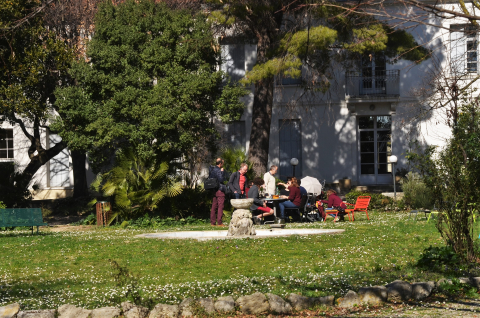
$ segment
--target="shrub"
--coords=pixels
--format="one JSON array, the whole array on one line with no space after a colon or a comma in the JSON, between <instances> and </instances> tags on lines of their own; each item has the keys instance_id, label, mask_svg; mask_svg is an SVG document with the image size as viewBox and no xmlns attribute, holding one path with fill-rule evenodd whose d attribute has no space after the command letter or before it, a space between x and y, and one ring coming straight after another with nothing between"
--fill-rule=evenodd
<instances>
[{"instance_id":1,"label":"shrub","mask_svg":"<svg viewBox=\"0 0 480 318\"><path fill-rule=\"evenodd\" d=\"M378 193L372 193L354 190L354 191L349 192L346 196L346 201L350 203L355 204L356 201L359 196L370 196L371 200L369 205L369 209L376 209L383 208L392 204L393 203L393 199Z\"/></svg>"},{"instance_id":2,"label":"shrub","mask_svg":"<svg viewBox=\"0 0 480 318\"><path fill-rule=\"evenodd\" d=\"M204 224L207 222L203 219L198 219L193 217L181 218L171 218L173 217L165 218L160 218L159 216L151 217L147 214L144 216L130 221L126 224L122 223L121 226L123 228L129 227L134 228L161 228L166 227L179 226L199 224Z\"/></svg>"},{"instance_id":3,"label":"shrub","mask_svg":"<svg viewBox=\"0 0 480 318\"><path fill-rule=\"evenodd\" d=\"M59 214L66 215L84 215L96 212L95 211L95 207L90 204L91 198L81 197L83 198L66 197L68 198L64 198L53 200L49 208L54 216Z\"/></svg>"},{"instance_id":4,"label":"shrub","mask_svg":"<svg viewBox=\"0 0 480 318\"><path fill-rule=\"evenodd\" d=\"M404 179L401 180L404 196L404 204L408 207L415 209L422 208L427 208L429 209L433 207L433 194L432 192L423 181L422 177L417 173L409 172Z\"/></svg>"},{"instance_id":5,"label":"shrub","mask_svg":"<svg viewBox=\"0 0 480 318\"><path fill-rule=\"evenodd\" d=\"M453 248L449 246L439 247L429 246L431 247L425 248L418 261L417 264L418 267L427 269L437 268L447 266L456 266L460 264L460 259L453 249Z\"/></svg>"},{"instance_id":6,"label":"shrub","mask_svg":"<svg viewBox=\"0 0 480 318\"><path fill-rule=\"evenodd\" d=\"M201 219L209 218L213 195L211 191L206 191L200 187L195 188L184 188L182 192L178 196L170 198L164 198L158 208L155 212L165 217L178 217L183 218L190 216Z\"/></svg>"}]
</instances>

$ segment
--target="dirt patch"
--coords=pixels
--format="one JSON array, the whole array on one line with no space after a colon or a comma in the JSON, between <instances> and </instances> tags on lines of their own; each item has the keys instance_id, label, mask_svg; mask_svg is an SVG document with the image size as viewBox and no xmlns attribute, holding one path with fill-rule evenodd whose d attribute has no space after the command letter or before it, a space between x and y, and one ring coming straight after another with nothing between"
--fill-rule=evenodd
<instances>
[{"instance_id":1,"label":"dirt patch","mask_svg":"<svg viewBox=\"0 0 480 318\"><path fill-rule=\"evenodd\" d=\"M48 228L49 230L53 232L57 232L76 231L87 231L95 229L95 225L81 225L77 226L69 225L57 225L49 227Z\"/></svg>"},{"instance_id":2,"label":"dirt patch","mask_svg":"<svg viewBox=\"0 0 480 318\"><path fill-rule=\"evenodd\" d=\"M77 222L86 217L85 216L69 215L67 216L63 215L53 215L44 220L47 223L51 226L62 225L66 225Z\"/></svg>"}]
</instances>

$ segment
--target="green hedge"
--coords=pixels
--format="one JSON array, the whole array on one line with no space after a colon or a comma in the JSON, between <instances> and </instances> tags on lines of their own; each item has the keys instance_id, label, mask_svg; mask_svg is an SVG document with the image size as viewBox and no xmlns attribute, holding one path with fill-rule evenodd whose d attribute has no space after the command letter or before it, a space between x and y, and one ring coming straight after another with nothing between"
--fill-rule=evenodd
<instances>
[{"instance_id":1,"label":"green hedge","mask_svg":"<svg viewBox=\"0 0 480 318\"><path fill-rule=\"evenodd\" d=\"M393 203L393 199L378 193L372 193L361 191L350 191L346 196L346 201L350 203L355 204L356 201L359 196L370 196L371 198L369 209L373 209L384 208L385 206L390 205Z\"/></svg>"}]
</instances>

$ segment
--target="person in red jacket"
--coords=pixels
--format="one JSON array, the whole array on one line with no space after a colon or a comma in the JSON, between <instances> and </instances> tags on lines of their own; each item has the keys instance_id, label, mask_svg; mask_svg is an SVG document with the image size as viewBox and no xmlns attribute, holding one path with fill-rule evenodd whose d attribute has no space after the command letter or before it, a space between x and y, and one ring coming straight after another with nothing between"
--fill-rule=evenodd
<instances>
[{"instance_id":1,"label":"person in red jacket","mask_svg":"<svg viewBox=\"0 0 480 318\"><path fill-rule=\"evenodd\" d=\"M325 209L325 213L328 214L328 210L334 210L338 208L339 207L345 209L347 208L346 204L339 198L335 190L331 189L330 189L326 192L327 198L327 200L322 200L319 202L324 203L325 203L329 206ZM338 216L341 221L345 220L344 219L344 214L342 215L341 216L339 212ZM335 214L330 214L330 216L335 217Z\"/></svg>"},{"instance_id":2,"label":"person in red jacket","mask_svg":"<svg viewBox=\"0 0 480 318\"><path fill-rule=\"evenodd\" d=\"M293 177L292 176L291 180L287 181L287 185L289 193L289 196L283 195L279 197L284 198L288 198L288 201L283 202L279 203L280 213L280 217L281 219L285 219L285 212L284 214L285 207L292 208L299 208L301 203L301 195L299 187L297 178Z\"/></svg>"}]
</instances>

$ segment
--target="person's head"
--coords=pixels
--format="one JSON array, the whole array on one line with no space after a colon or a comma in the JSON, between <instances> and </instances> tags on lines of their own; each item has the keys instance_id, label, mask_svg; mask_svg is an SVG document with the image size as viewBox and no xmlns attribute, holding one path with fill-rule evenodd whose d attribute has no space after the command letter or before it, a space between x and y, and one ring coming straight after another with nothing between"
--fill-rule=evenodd
<instances>
[{"instance_id":1,"label":"person's head","mask_svg":"<svg viewBox=\"0 0 480 318\"><path fill-rule=\"evenodd\" d=\"M218 167L222 167L224 163L224 160L221 158L217 158L216 160L216 164Z\"/></svg>"},{"instance_id":2,"label":"person's head","mask_svg":"<svg viewBox=\"0 0 480 318\"><path fill-rule=\"evenodd\" d=\"M245 174L248 170L248 165L245 163L241 163L240 165L240 169L239 171L241 174Z\"/></svg>"},{"instance_id":3,"label":"person's head","mask_svg":"<svg viewBox=\"0 0 480 318\"><path fill-rule=\"evenodd\" d=\"M254 185L254 181L250 180L249 182L248 180L248 187L252 187L250 186Z\"/></svg>"},{"instance_id":4,"label":"person's head","mask_svg":"<svg viewBox=\"0 0 480 318\"><path fill-rule=\"evenodd\" d=\"M290 185L297 187L299 187L298 180L296 177L292 177L290 181L288 181Z\"/></svg>"},{"instance_id":5,"label":"person's head","mask_svg":"<svg viewBox=\"0 0 480 318\"><path fill-rule=\"evenodd\" d=\"M275 165L272 165L270 168L270 172L273 176L274 175L277 173L278 169L279 168Z\"/></svg>"},{"instance_id":6,"label":"person's head","mask_svg":"<svg viewBox=\"0 0 480 318\"><path fill-rule=\"evenodd\" d=\"M292 180L292 177L287 177L287 183Z\"/></svg>"},{"instance_id":7,"label":"person's head","mask_svg":"<svg viewBox=\"0 0 480 318\"><path fill-rule=\"evenodd\" d=\"M328 189L330 190L327 190L326 194L327 196L328 197L333 194L336 194L336 191L332 189Z\"/></svg>"},{"instance_id":8,"label":"person's head","mask_svg":"<svg viewBox=\"0 0 480 318\"><path fill-rule=\"evenodd\" d=\"M255 177L253 181L253 184L259 187L259 188L265 183L263 179L259 177Z\"/></svg>"}]
</instances>

